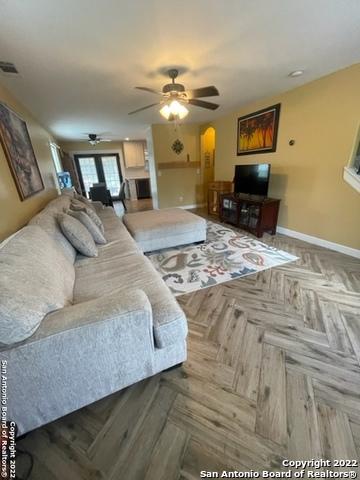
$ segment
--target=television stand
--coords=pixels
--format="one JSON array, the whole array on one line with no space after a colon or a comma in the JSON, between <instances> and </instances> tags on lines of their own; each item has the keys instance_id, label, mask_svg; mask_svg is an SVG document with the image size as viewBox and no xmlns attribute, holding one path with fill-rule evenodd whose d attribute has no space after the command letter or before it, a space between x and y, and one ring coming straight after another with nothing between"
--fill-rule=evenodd
<instances>
[{"instance_id":1,"label":"television stand","mask_svg":"<svg viewBox=\"0 0 360 480\"><path fill-rule=\"evenodd\" d=\"M276 231L280 200L271 198L253 195L231 193L233 194L222 194L220 200L220 221L232 224L237 227L255 234L258 238L262 237L264 232L268 232L274 235Z\"/></svg>"}]
</instances>

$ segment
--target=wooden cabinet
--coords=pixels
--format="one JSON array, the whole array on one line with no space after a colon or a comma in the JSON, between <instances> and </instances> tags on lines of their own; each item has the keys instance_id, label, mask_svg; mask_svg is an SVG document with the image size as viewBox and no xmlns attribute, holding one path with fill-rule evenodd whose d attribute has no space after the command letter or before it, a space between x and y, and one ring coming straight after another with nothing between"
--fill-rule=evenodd
<instances>
[{"instance_id":1,"label":"wooden cabinet","mask_svg":"<svg viewBox=\"0 0 360 480\"><path fill-rule=\"evenodd\" d=\"M136 185L137 199L151 198L150 178L140 178L135 180Z\"/></svg>"},{"instance_id":2,"label":"wooden cabinet","mask_svg":"<svg viewBox=\"0 0 360 480\"><path fill-rule=\"evenodd\" d=\"M212 215L219 215L220 204L221 194L226 193L230 193L232 190L232 182L228 181L215 181L208 184L208 213Z\"/></svg>"},{"instance_id":3,"label":"wooden cabinet","mask_svg":"<svg viewBox=\"0 0 360 480\"><path fill-rule=\"evenodd\" d=\"M273 235L276 233L276 230L280 201L279 199L266 198L256 197L248 195L238 194L226 194L221 196L220 207L220 221L230 223L242 229L249 231L258 237L262 237L263 233L267 231Z\"/></svg>"},{"instance_id":4,"label":"wooden cabinet","mask_svg":"<svg viewBox=\"0 0 360 480\"><path fill-rule=\"evenodd\" d=\"M123 143L124 156L124 160L126 168L144 168L145 162L145 143L141 141L129 141Z\"/></svg>"},{"instance_id":5,"label":"wooden cabinet","mask_svg":"<svg viewBox=\"0 0 360 480\"><path fill-rule=\"evenodd\" d=\"M151 186L149 178L141 177L143 178L134 178L126 179L126 184L125 193L126 199L131 200L137 200L147 198L151 198Z\"/></svg>"}]
</instances>

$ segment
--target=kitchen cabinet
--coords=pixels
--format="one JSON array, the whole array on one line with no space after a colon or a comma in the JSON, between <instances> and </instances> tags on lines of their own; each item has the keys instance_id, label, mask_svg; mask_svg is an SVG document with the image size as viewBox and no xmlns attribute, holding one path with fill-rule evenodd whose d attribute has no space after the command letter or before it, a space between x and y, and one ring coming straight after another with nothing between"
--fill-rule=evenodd
<instances>
[{"instance_id":1,"label":"kitchen cabinet","mask_svg":"<svg viewBox=\"0 0 360 480\"><path fill-rule=\"evenodd\" d=\"M123 143L124 155L125 168L144 168L145 162L145 143L142 141L128 141Z\"/></svg>"}]
</instances>

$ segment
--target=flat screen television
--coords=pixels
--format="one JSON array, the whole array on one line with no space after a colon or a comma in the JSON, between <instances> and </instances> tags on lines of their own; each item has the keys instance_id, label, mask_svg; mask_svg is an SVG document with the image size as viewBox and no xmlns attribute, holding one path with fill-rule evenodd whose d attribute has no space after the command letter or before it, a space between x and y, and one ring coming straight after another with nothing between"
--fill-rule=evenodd
<instances>
[{"instance_id":1,"label":"flat screen television","mask_svg":"<svg viewBox=\"0 0 360 480\"><path fill-rule=\"evenodd\" d=\"M235 165L235 172L234 187L235 193L241 193L253 195L264 196L266 197L268 193L268 188L270 172L270 164L251 164L247 165Z\"/></svg>"}]
</instances>

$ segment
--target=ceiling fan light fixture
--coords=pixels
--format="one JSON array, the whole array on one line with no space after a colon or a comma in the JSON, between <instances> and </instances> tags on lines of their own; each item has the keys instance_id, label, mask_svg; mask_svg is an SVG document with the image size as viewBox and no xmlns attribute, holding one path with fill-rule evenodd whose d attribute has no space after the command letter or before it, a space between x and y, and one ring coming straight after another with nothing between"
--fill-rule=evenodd
<instances>
[{"instance_id":1,"label":"ceiling fan light fixture","mask_svg":"<svg viewBox=\"0 0 360 480\"><path fill-rule=\"evenodd\" d=\"M174 69L168 70L168 74L172 81L164 86L161 91L154 90L153 88L143 87L134 87L137 89L161 96L161 100L155 103L142 107L130 112L129 111L129 116L143 111L158 105L161 105L160 114L169 121L181 120L187 116L189 112L184 104L189 104L198 107L210 110L216 110L220 105L211 102L200 100L200 98L206 97L219 96L219 91L214 85L188 90L185 89L184 85L175 82L175 79L178 75L178 70Z\"/></svg>"},{"instance_id":2,"label":"ceiling fan light fixture","mask_svg":"<svg viewBox=\"0 0 360 480\"><path fill-rule=\"evenodd\" d=\"M189 111L186 107L176 100L174 100L169 103L165 104L160 110L160 114L165 118L168 120L181 120L187 116L189 112Z\"/></svg>"}]
</instances>

